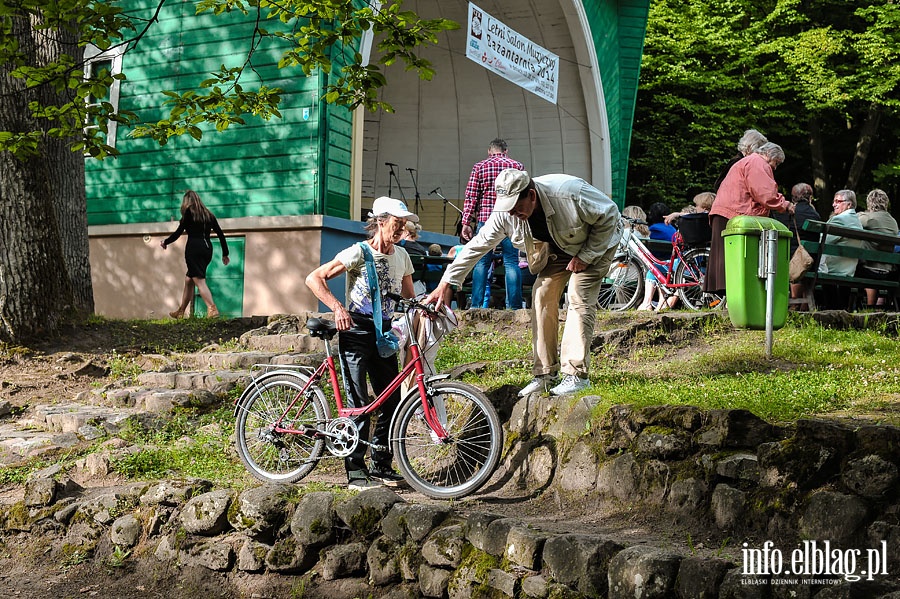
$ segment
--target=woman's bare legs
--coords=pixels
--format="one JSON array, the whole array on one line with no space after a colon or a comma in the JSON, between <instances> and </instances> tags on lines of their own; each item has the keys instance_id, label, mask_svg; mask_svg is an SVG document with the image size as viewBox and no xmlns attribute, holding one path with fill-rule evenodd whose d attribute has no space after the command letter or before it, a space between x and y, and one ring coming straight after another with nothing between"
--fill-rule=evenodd
<instances>
[{"instance_id":1,"label":"woman's bare legs","mask_svg":"<svg viewBox=\"0 0 900 599\"><path fill-rule=\"evenodd\" d=\"M644 284L644 297L642 303L637 308L637 310L647 310L652 311L653 307L652 300L657 288L657 284L655 280L645 279Z\"/></svg>"},{"instance_id":2,"label":"woman's bare legs","mask_svg":"<svg viewBox=\"0 0 900 599\"><path fill-rule=\"evenodd\" d=\"M207 317L212 318L219 316L219 312L214 302L210 291L206 283L205 278L194 278L193 283L197 288L202 299L207 307Z\"/></svg>"},{"instance_id":3,"label":"woman's bare legs","mask_svg":"<svg viewBox=\"0 0 900 599\"><path fill-rule=\"evenodd\" d=\"M178 319L182 317L185 311L189 306L194 293L194 283L193 279L189 277L185 277L183 292L181 300L181 303L177 309L169 314L173 318Z\"/></svg>"}]
</instances>

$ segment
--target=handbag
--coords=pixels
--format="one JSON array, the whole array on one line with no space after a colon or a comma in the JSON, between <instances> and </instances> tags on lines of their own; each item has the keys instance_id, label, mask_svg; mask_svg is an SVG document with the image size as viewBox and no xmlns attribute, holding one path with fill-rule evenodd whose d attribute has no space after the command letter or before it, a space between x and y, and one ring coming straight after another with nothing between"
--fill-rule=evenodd
<instances>
[{"instance_id":1,"label":"handbag","mask_svg":"<svg viewBox=\"0 0 900 599\"><path fill-rule=\"evenodd\" d=\"M399 338L392 332L383 333L383 316L381 308L381 293L377 283L377 274L374 263L374 257L367 243L359 242L366 264L367 276L373 309L373 318L376 334L376 345L379 356L383 358L388 358L396 354L399 350Z\"/></svg>"},{"instance_id":2,"label":"handbag","mask_svg":"<svg viewBox=\"0 0 900 599\"><path fill-rule=\"evenodd\" d=\"M803 278L805 274L811 267L815 260L804 247L799 240L799 233L795 218L793 219L794 225L794 231L798 238L798 246L790 259L789 268L789 279L791 283L798 283Z\"/></svg>"}]
</instances>

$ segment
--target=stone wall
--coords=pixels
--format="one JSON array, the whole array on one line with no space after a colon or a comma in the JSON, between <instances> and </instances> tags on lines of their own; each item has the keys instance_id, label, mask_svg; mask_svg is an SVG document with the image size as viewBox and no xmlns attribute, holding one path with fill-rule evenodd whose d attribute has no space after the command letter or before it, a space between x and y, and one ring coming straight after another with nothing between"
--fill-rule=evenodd
<instances>
[{"instance_id":1,"label":"stone wall","mask_svg":"<svg viewBox=\"0 0 900 599\"><path fill-rule=\"evenodd\" d=\"M509 409L508 447L502 467L487 489L492 492L556 493L570 502L586 497L638 511L663 511L700 527L711 526L760 548L766 539L786 548L804 540L828 541L838 549L885 547L887 575L850 583L840 576L787 588L774 585L775 576L745 576L736 560L648 543L629 543L585 530L551 534L521 520L481 512L461 513L448 504L409 504L385 487L354 495L343 492L304 492L302 487L266 485L239 492L196 480L130 485L89 498L58 472L46 472L29 480L24 501L0 512L0 526L6 536L17 533L52 539L55 560L77 551L104 560L118 547L173 569L205 572L238 596L287 596L285 581L303 580L304 597L600 597L619 598L856 597L900 597L900 530L897 483L900 460L900 428L874 425L851 426L819 420L802 420L789 428L777 427L741 410L702 411L691 407L613 408L598 425L584 431L593 402L588 396L568 406L563 400L533 396L519 401Z\"/></svg>"}]
</instances>

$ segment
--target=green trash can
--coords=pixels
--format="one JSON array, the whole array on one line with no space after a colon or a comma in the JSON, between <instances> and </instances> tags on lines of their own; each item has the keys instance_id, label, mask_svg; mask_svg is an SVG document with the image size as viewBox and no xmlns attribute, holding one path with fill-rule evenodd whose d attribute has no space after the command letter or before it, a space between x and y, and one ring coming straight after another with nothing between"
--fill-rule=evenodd
<instances>
[{"instance_id":1,"label":"green trash can","mask_svg":"<svg viewBox=\"0 0 900 599\"><path fill-rule=\"evenodd\" d=\"M785 225L771 218L741 215L731 218L722 234L725 247L726 291L728 314L735 327L764 330L766 326L766 301L765 250L760 248L764 230L777 230L777 251L773 316L773 328L778 329L784 326L788 312L789 286L789 245L792 234Z\"/></svg>"}]
</instances>

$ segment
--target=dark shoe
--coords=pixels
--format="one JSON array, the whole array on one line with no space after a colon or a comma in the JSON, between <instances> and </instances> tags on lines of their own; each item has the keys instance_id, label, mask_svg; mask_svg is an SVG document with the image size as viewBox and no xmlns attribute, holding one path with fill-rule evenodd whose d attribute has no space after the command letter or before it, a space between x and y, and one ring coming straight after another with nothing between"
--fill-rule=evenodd
<instances>
[{"instance_id":1,"label":"dark shoe","mask_svg":"<svg viewBox=\"0 0 900 599\"><path fill-rule=\"evenodd\" d=\"M348 486L349 490L359 491L384 486L382 482L369 478L354 478L349 481Z\"/></svg>"},{"instance_id":2,"label":"dark shoe","mask_svg":"<svg viewBox=\"0 0 900 599\"><path fill-rule=\"evenodd\" d=\"M405 484L405 480L402 475L393 470L390 466L381 466L373 465L369 470L369 476L376 481L380 481L383 485L393 487Z\"/></svg>"}]
</instances>

